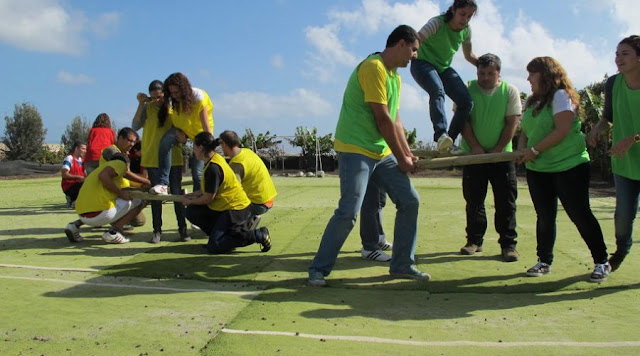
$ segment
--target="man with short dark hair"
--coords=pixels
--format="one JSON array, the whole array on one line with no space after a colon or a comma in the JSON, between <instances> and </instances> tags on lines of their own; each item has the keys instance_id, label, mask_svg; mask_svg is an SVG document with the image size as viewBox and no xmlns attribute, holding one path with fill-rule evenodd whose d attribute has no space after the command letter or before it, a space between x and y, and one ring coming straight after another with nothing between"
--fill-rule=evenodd
<instances>
[{"instance_id":1,"label":"man with short dark hair","mask_svg":"<svg viewBox=\"0 0 640 356\"><path fill-rule=\"evenodd\" d=\"M497 56L489 53L478 58L477 79L469 82L469 90L475 104L463 131L463 141L461 147L464 152L474 154L512 152L512 140L518 125L522 111L522 105L518 88L500 80L501 61ZM463 193L466 203L466 216L467 220L466 233L467 243L459 252L464 255L472 255L483 250L483 240L487 227L487 219L484 203L489 182L491 184L494 196L495 210L495 227L498 232L502 258L507 262L517 261L519 255L515 248L516 244L516 202L517 194L515 166L513 162L499 162L464 166L462 183Z\"/></svg>"},{"instance_id":2,"label":"man with short dark hair","mask_svg":"<svg viewBox=\"0 0 640 356\"><path fill-rule=\"evenodd\" d=\"M398 112L401 78L395 70L399 67L406 67L412 59L416 58L419 43L417 33L409 26L401 25L390 34L384 51L372 54L357 66L348 81L336 130L334 148L338 154L341 198L338 205L324 232L318 251L309 268L309 286L326 286L325 276L329 275L335 264L339 252L355 223L357 214L361 207L369 181L374 182L388 193L397 208L393 253L389 271L391 275L414 279L427 280L431 277L415 267L414 253L417 234L417 220L419 204L419 197L407 174L416 170L417 158L411 153Z\"/></svg>"}]
</instances>

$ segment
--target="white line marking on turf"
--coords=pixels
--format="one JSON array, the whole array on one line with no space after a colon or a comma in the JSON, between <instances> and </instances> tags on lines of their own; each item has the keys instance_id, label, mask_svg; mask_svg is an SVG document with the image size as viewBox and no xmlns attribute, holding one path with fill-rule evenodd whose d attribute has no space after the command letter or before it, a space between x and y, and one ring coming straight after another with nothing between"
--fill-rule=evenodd
<instances>
[{"instance_id":1,"label":"white line marking on turf","mask_svg":"<svg viewBox=\"0 0 640 356\"><path fill-rule=\"evenodd\" d=\"M28 277L4 276L0 275L0 279L13 279L22 280L41 281L59 283L72 284L80 286L84 285L89 286L108 287L129 289L136 289L155 290L177 292L206 292L210 293L234 295L241 296L254 297L259 295L259 293L255 292L226 291L206 289L199 289L179 288L169 287L149 286L145 286L126 284L103 283L80 281L75 281L59 279L38 278Z\"/></svg>"},{"instance_id":2,"label":"white line marking on turf","mask_svg":"<svg viewBox=\"0 0 640 356\"><path fill-rule=\"evenodd\" d=\"M77 268L55 267L48 267L36 266L22 265L0 264L0 267L9 268L31 269L36 270L49 270L62 271L85 272L98 272L101 270L90 268Z\"/></svg>"},{"instance_id":3,"label":"white line marking on turf","mask_svg":"<svg viewBox=\"0 0 640 356\"><path fill-rule=\"evenodd\" d=\"M625 347L640 347L640 342L634 341L608 342L582 342L560 341L504 342L488 342L466 341L416 341L392 339L372 337L355 336L333 335L307 334L303 333L274 331L244 330L239 330L223 328L221 332L232 334L258 335L279 336L287 336L316 339L366 342L420 346L439 346L444 347L451 346L455 347L460 346L489 347L517 347L540 346L565 347L593 347L602 348Z\"/></svg>"}]
</instances>

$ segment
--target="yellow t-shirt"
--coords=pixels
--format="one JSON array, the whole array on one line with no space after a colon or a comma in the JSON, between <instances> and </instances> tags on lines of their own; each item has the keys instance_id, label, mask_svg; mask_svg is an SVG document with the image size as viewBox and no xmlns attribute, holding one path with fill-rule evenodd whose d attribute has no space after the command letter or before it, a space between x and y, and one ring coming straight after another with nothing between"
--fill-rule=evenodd
<instances>
[{"instance_id":1,"label":"yellow t-shirt","mask_svg":"<svg viewBox=\"0 0 640 356\"><path fill-rule=\"evenodd\" d=\"M123 176L127 169L126 164L120 160L112 160L99 165L99 167L92 171L85 180L80 190L76 203L76 214L82 214L92 212L100 212L114 207L117 195L106 188L99 179L99 175L105 168L110 167L116 171L117 175L114 179L114 183L120 188L125 188L122 184Z\"/></svg>"},{"instance_id":2,"label":"yellow t-shirt","mask_svg":"<svg viewBox=\"0 0 640 356\"><path fill-rule=\"evenodd\" d=\"M181 130L192 140L199 133L204 131L200 117L200 112L206 110L207 112L208 120L213 134L214 123L212 114L213 110L213 104L208 94L203 89L193 88L194 93L196 97L196 101L188 114L180 107L179 113L172 109L169 110L169 116L174 126L175 127Z\"/></svg>"},{"instance_id":3,"label":"yellow t-shirt","mask_svg":"<svg viewBox=\"0 0 640 356\"><path fill-rule=\"evenodd\" d=\"M229 163L231 166L233 163L242 165L244 172L244 176L242 179L241 184L251 202L255 204L263 204L274 199L277 194L275 187L268 170L261 158L251 150L246 148L242 148L239 154L232 158Z\"/></svg>"},{"instance_id":4,"label":"yellow t-shirt","mask_svg":"<svg viewBox=\"0 0 640 356\"><path fill-rule=\"evenodd\" d=\"M162 127L159 126L158 114L159 108L153 103L147 103L145 108L146 112L146 119L143 126L143 134L141 142L141 165L146 168L158 168L159 166L158 160L159 146L160 141L164 134L172 127L171 117L170 115ZM183 161L182 146L179 144L173 146L171 152L172 156L171 161L172 166L183 166Z\"/></svg>"}]
</instances>

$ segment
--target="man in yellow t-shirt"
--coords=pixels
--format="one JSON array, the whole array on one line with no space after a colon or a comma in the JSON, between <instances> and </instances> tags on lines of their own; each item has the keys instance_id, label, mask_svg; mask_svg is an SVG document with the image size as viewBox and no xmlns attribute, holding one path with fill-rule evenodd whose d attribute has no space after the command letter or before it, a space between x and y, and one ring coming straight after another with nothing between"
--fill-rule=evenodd
<instances>
[{"instance_id":1,"label":"man in yellow t-shirt","mask_svg":"<svg viewBox=\"0 0 640 356\"><path fill-rule=\"evenodd\" d=\"M124 226L134 219L140 212L143 207L139 199L132 199L130 193L123 189L123 177L127 169L126 156L121 153L117 153L112 156L110 161L103 163L86 178L76 201L76 212L79 216L79 219L68 224L65 229L65 233L71 242L82 242L83 238L80 234L80 226L84 225L99 226L109 224L113 226L101 236L105 242L118 244L130 241L122 234Z\"/></svg>"}]
</instances>

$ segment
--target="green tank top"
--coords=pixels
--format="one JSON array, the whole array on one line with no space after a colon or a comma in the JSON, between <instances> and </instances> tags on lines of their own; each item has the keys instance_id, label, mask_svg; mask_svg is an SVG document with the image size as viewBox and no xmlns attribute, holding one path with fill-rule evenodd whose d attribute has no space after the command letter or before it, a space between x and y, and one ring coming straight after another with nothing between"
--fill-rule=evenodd
<instances>
[{"instance_id":1,"label":"green tank top","mask_svg":"<svg viewBox=\"0 0 640 356\"><path fill-rule=\"evenodd\" d=\"M461 44L469 37L470 29L468 26L464 29L458 32L452 30L445 21L444 15L439 15L441 23L436 33L431 36L421 43L418 50L418 59L426 61L433 65L436 70L440 73L450 67L453 57L459 49Z\"/></svg>"},{"instance_id":2,"label":"green tank top","mask_svg":"<svg viewBox=\"0 0 640 356\"><path fill-rule=\"evenodd\" d=\"M561 142L539 154L535 159L525 164L527 169L540 172L562 172L570 169L578 165L589 161L589 156L586 149L584 134L580 131L581 125L580 119L577 115L568 134ZM521 126L528 139L527 147L532 147L542 141L555 127L552 111L552 104L548 104L535 118L533 115L533 107L526 108L522 118Z\"/></svg>"},{"instance_id":3,"label":"green tank top","mask_svg":"<svg viewBox=\"0 0 640 356\"><path fill-rule=\"evenodd\" d=\"M618 74L614 82L612 100L613 117L612 136L612 143L615 144L621 140L629 136L640 132L640 89L632 90L628 88L624 79L624 74ZM634 144L622 158L611 157L613 173L634 180L640 180L640 144Z\"/></svg>"},{"instance_id":4,"label":"green tank top","mask_svg":"<svg viewBox=\"0 0 640 356\"><path fill-rule=\"evenodd\" d=\"M505 119L507 107L509 100L508 83L502 81L496 90L490 95L483 94L482 90L477 83L477 79L469 82L469 91L473 100L474 104L473 108L470 114L470 123L476 138L484 150L490 150L498 143L505 125ZM463 152L472 152L469 144L463 139L461 145ZM512 144L510 140L503 152L512 152Z\"/></svg>"}]
</instances>

